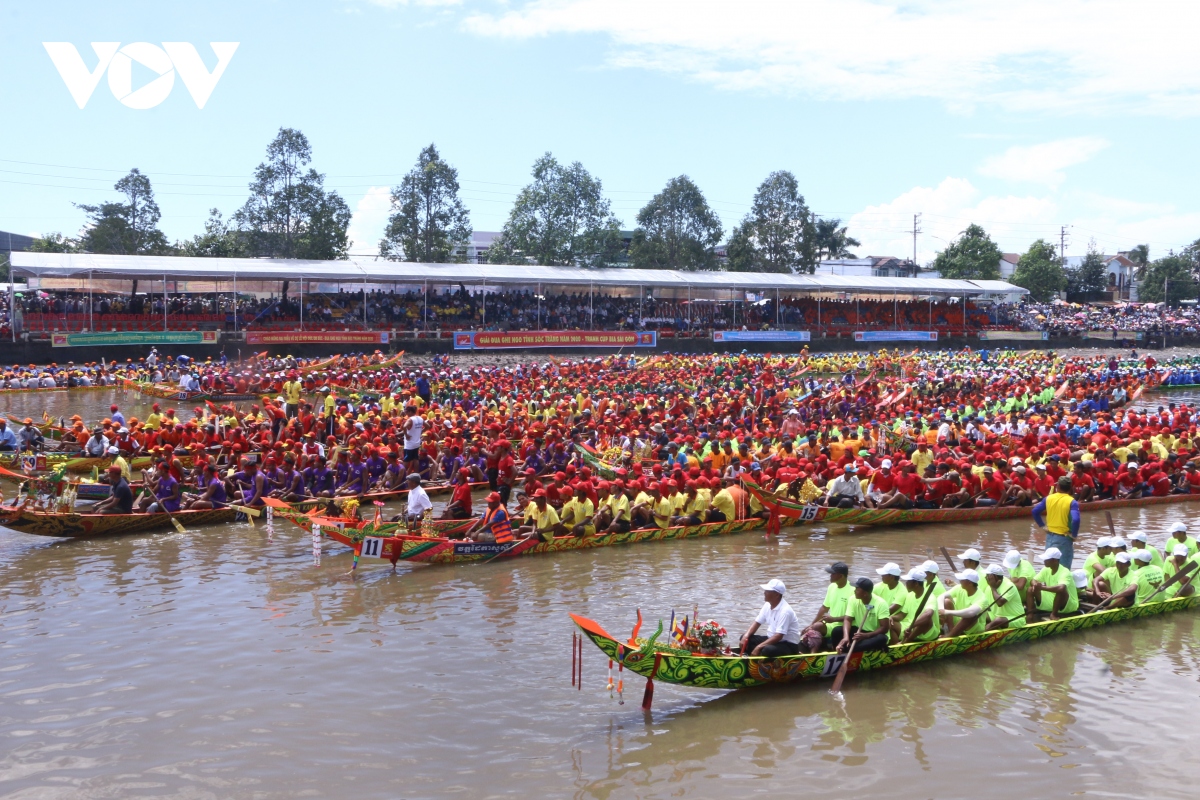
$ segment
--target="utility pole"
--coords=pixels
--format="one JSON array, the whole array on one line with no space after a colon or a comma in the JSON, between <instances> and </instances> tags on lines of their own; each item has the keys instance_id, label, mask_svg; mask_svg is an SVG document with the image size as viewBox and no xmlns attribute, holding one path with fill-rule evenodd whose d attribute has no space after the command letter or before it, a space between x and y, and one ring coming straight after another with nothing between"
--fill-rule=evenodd
<instances>
[{"instance_id":1,"label":"utility pole","mask_svg":"<svg viewBox=\"0 0 1200 800\"><path fill-rule=\"evenodd\" d=\"M913 265L913 277L916 277L918 271L917 260L917 240L918 234L922 232L919 226L919 221L922 213L915 213L913 219L913 229L912 233L913 237L913 257L912 261Z\"/></svg>"},{"instance_id":2,"label":"utility pole","mask_svg":"<svg viewBox=\"0 0 1200 800\"><path fill-rule=\"evenodd\" d=\"M1061 264L1065 269L1065 240L1067 235L1066 230L1067 226L1063 225L1060 229L1060 260Z\"/></svg>"},{"instance_id":3,"label":"utility pole","mask_svg":"<svg viewBox=\"0 0 1200 800\"><path fill-rule=\"evenodd\" d=\"M1167 277L1164 277L1163 305L1169 308L1168 297L1168 287L1169 281ZM1164 351L1167 347L1167 326L1164 318L1162 325L1162 348Z\"/></svg>"}]
</instances>

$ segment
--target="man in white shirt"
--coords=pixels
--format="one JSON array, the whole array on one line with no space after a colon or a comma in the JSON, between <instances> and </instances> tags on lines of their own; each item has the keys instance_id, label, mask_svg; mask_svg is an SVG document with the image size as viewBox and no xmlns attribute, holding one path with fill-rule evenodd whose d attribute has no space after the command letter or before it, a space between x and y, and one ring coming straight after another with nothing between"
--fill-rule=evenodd
<instances>
[{"instance_id":1,"label":"man in white shirt","mask_svg":"<svg viewBox=\"0 0 1200 800\"><path fill-rule=\"evenodd\" d=\"M404 459L407 468L411 471L410 462L416 462L419 456L424 419L417 413L415 406L410 405L405 409L409 416L403 427L404 439Z\"/></svg>"},{"instance_id":2,"label":"man in white shirt","mask_svg":"<svg viewBox=\"0 0 1200 800\"><path fill-rule=\"evenodd\" d=\"M771 579L768 583L761 585L765 602L756 619L741 640L741 653L748 655L772 658L787 655L799 654L801 627L794 611L783 598L786 591L786 585L779 579ZM766 635L756 635L760 628L766 631Z\"/></svg>"},{"instance_id":3,"label":"man in white shirt","mask_svg":"<svg viewBox=\"0 0 1200 800\"><path fill-rule=\"evenodd\" d=\"M408 474L407 479L408 493L406 514L410 527L417 527L423 514L433 506L428 495L421 485L421 477L416 474Z\"/></svg>"},{"instance_id":4,"label":"man in white shirt","mask_svg":"<svg viewBox=\"0 0 1200 800\"><path fill-rule=\"evenodd\" d=\"M859 507L864 504L865 498L862 487L857 475L857 469L854 464L847 464L844 473L828 483L828 495L826 503L829 507L848 508Z\"/></svg>"}]
</instances>

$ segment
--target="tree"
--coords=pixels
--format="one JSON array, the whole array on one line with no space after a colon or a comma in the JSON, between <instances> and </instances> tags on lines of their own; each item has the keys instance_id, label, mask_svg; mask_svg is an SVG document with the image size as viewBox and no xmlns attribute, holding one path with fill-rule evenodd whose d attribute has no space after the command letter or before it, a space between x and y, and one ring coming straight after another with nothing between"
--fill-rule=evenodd
<instances>
[{"instance_id":1,"label":"tree","mask_svg":"<svg viewBox=\"0 0 1200 800\"><path fill-rule=\"evenodd\" d=\"M390 260L404 260L412 262L440 263L460 260L457 252L469 244L472 233L469 215L458 196L459 186L456 170L441 158L435 146L431 144L422 150L414 167L393 191L391 197L393 211L380 244L380 255Z\"/></svg>"},{"instance_id":2,"label":"tree","mask_svg":"<svg viewBox=\"0 0 1200 800\"><path fill-rule=\"evenodd\" d=\"M942 278L969 280L996 280L1000 278L999 263L1002 255L998 247L990 238L986 231L979 225L971 224L962 233L959 238L936 256L932 268L940 273Z\"/></svg>"},{"instance_id":3,"label":"tree","mask_svg":"<svg viewBox=\"0 0 1200 800\"><path fill-rule=\"evenodd\" d=\"M324 176L312 168L304 169L311 161L311 146L300 130L281 128L267 149L267 159L255 168L254 179L249 186L251 196L232 218L238 227L245 232L250 256L329 260L347 258L350 244L347 233L351 218L350 208L335 191L325 192L323 184Z\"/></svg>"},{"instance_id":4,"label":"tree","mask_svg":"<svg viewBox=\"0 0 1200 800\"><path fill-rule=\"evenodd\" d=\"M1081 263L1075 268L1066 270L1068 299L1088 301L1099 298L1106 293L1109 285L1107 275L1107 266L1103 256L1097 249L1094 240L1089 245L1087 254Z\"/></svg>"},{"instance_id":5,"label":"tree","mask_svg":"<svg viewBox=\"0 0 1200 800\"><path fill-rule=\"evenodd\" d=\"M534 163L532 171L533 181L520 191L499 238L489 247L488 256L491 263L511 263L528 260L540 265L569 265L597 267L620 258L622 246L619 220L612 214L610 202L602 196L602 184L577 161L566 167L558 163L550 153L546 153Z\"/></svg>"},{"instance_id":6,"label":"tree","mask_svg":"<svg viewBox=\"0 0 1200 800\"><path fill-rule=\"evenodd\" d=\"M225 220L218 209L212 208L204 226L204 233L195 236L190 240L176 244L180 254L188 256L236 258L249 256L249 245L246 234Z\"/></svg>"},{"instance_id":7,"label":"tree","mask_svg":"<svg viewBox=\"0 0 1200 800\"><path fill-rule=\"evenodd\" d=\"M770 174L757 189L750 212L734 231L730 244L737 240L738 244L729 260L729 269L736 271L754 271L784 273L814 272L818 256L816 232L811 213L798 189L797 180L791 172L777 171Z\"/></svg>"},{"instance_id":8,"label":"tree","mask_svg":"<svg viewBox=\"0 0 1200 800\"><path fill-rule=\"evenodd\" d=\"M1140 277L1150 262L1150 249L1148 244L1140 244L1131 249L1127 254L1127 256L1134 266L1135 270L1134 274Z\"/></svg>"},{"instance_id":9,"label":"tree","mask_svg":"<svg viewBox=\"0 0 1200 800\"><path fill-rule=\"evenodd\" d=\"M53 232L40 237L35 237L29 248L29 252L54 253L69 253L78 252L79 244L77 240L71 239L58 232Z\"/></svg>"},{"instance_id":10,"label":"tree","mask_svg":"<svg viewBox=\"0 0 1200 800\"><path fill-rule=\"evenodd\" d=\"M1179 253L1170 252L1168 256L1152 261L1147 268L1139 285L1138 294L1139 300L1147 302L1166 302L1170 305L1177 305L1181 300L1197 299L1198 289L1194 273L1197 263L1191 247ZM1167 291L1164 298L1164 287Z\"/></svg>"},{"instance_id":11,"label":"tree","mask_svg":"<svg viewBox=\"0 0 1200 800\"><path fill-rule=\"evenodd\" d=\"M79 247L86 252L133 255L171 253L172 249L165 236L157 227L161 216L149 178L135 168L114 185L114 189L124 195L125 202L107 202L96 205L77 204L89 216L79 240Z\"/></svg>"},{"instance_id":12,"label":"tree","mask_svg":"<svg viewBox=\"0 0 1200 800\"><path fill-rule=\"evenodd\" d=\"M823 218L817 220L815 234L818 259L856 258L855 254L849 251L849 248L861 246L860 241L848 235L846 226L841 226L841 220L836 218Z\"/></svg>"},{"instance_id":13,"label":"tree","mask_svg":"<svg viewBox=\"0 0 1200 800\"><path fill-rule=\"evenodd\" d=\"M653 197L637 216L638 227L634 232L630 248L630 257L637 268L672 269L689 271L715 269L716 263L713 248L721 241L723 230L720 220L708 205L700 189L685 175L670 179L662 191Z\"/></svg>"},{"instance_id":14,"label":"tree","mask_svg":"<svg viewBox=\"0 0 1200 800\"><path fill-rule=\"evenodd\" d=\"M1068 283L1054 245L1040 238L1019 258L1017 266L1012 278L1012 283L1029 290L1031 298L1039 302L1047 302L1057 293L1063 291Z\"/></svg>"}]
</instances>

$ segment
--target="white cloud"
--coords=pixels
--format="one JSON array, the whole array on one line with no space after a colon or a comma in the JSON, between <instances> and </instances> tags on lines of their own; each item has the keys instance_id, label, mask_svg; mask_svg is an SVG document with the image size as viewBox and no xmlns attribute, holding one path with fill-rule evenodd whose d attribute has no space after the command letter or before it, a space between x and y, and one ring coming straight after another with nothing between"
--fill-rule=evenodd
<instances>
[{"instance_id":1,"label":"white cloud","mask_svg":"<svg viewBox=\"0 0 1200 800\"><path fill-rule=\"evenodd\" d=\"M351 243L350 252L361 257L378 254L379 242L384 234L391 207L391 189L387 186L371 186L359 200L355 207L348 233Z\"/></svg>"},{"instance_id":2,"label":"white cloud","mask_svg":"<svg viewBox=\"0 0 1200 800\"><path fill-rule=\"evenodd\" d=\"M1048 238L1057 233L1059 208L1056 201L1048 197L985 196L966 179L948 177L935 187L915 187L889 202L871 206L852 216L847 223L849 233L863 243L856 251L860 255L911 257L913 249L912 229L914 213L922 213L917 257L919 263L926 264L972 222L982 225L1003 250L1022 252L1038 237Z\"/></svg>"},{"instance_id":3,"label":"white cloud","mask_svg":"<svg viewBox=\"0 0 1200 800\"><path fill-rule=\"evenodd\" d=\"M989 157L978 169L981 174L1006 180L1034 182L1057 188L1065 179L1064 168L1088 161L1109 146L1109 142L1099 137L1083 136L1027 146L1016 146L1008 148L1004 153Z\"/></svg>"},{"instance_id":4,"label":"white cloud","mask_svg":"<svg viewBox=\"0 0 1200 800\"><path fill-rule=\"evenodd\" d=\"M688 0L529 0L497 12L473 12L465 17L465 27L478 35L524 39L563 34L596 34L613 43L609 64L678 73L727 90L754 89L846 100L930 98L964 111L981 102L1010 109L1108 113L1119 109L1173 116L1200 114L1200 50L1194 47L1193 32L1199 17L1195 4L1158 0L1055 0L1020 0L947 3L942 0L845 0L696 2Z\"/></svg>"}]
</instances>

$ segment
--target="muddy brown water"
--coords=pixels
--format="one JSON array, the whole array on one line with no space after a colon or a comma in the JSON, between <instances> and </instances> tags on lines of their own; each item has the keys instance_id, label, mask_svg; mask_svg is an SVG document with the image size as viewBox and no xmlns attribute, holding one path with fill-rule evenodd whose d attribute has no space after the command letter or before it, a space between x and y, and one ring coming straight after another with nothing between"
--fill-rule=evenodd
<instances>
[{"instance_id":1,"label":"muddy brown water","mask_svg":"<svg viewBox=\"0 0 1200 800\"><path fill-rule=\"evenodd\" d=\"M1192 723L1200 713L1199 614L1189 612L895 671L848 676L842 704L817 683L731 693L658 684L652 714L639 711L643 679L626 674L623 706L606 692L606 663L596 649L584 650L583 690L570 687L570 611L593 617L617 634L629 630L640 606L649 626L695 606L739 636L762 602L757 584L780 576L802 618L811 615L824 593L824 564L839 558L864 575L886 561L923 560L929 551L980 546L990 562L1012 545L1029 552L1040 540L1030 522L1009 520L986 524L858 530L798 528L770 541L757 532L727 539L660 543L481 565L390 569L366 558L352 581L348 550L326 543L317 567L308 537L280 523L269 537L262 523L92 541L60 542L0 529L0 798L556 797L887 796L900 797L1194 797L1197 770ZM116 391L4 397L14 413L100 416L115 398L127 414L149 410L141 399ZM1146 530L1160 546L1172 521L1194 521L1200 503L1115 511L1120 531ZM1102 534L1103 516L1085 515L1084 541Z\"/></svg>"}]
</instances>

